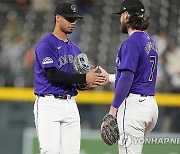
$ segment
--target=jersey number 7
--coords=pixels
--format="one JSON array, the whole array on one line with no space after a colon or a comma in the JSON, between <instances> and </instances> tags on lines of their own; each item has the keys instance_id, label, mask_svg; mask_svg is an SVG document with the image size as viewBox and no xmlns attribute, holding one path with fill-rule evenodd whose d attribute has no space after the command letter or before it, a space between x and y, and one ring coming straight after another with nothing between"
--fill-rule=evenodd
<instances>
[{"instance_id":1,"label":"jersey number 7","mask_svg":"<svg viewBox=\"0 0 180 154\"><path fill-rule=\"evenodd\" d=\"M149 81L152 81L153 79L153 74L155 70L156 62L156 56L150 56L150 62L152 63L151 68L151 72L149 77Z\"/></svg>"}]
</instances>

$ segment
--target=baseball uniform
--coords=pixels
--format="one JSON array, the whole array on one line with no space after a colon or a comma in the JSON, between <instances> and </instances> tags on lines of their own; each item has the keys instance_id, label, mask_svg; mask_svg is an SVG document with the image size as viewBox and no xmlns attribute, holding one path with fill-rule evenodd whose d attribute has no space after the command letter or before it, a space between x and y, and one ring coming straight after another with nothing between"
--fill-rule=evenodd
<instances>
[{"instance_id":1,"label":"baseball uniform","mask_svg":"<svg viewBox=\"0 0 180 154\"><path fill-rule=\"evenodd\" d=\"M55 24L54 31L41 39L35 50L36 59L35 57L34 76L34 92L36 96L34 107L34 113L36 129L38 137L40 152L40 154L80 154L80 118L79 113L75 99L77 92L76 88L77 83L86 83L86 74L74 74L74 70L73 65L74 57L80 53L80 49L71 41L68 39L67 34L71 34L75 26L77 18L84 18L77 14L77 6L74 4L66 1L62 1L56 5L55 14Z\"/></svg>"},{"instance_id":2,"label":"baseball uniform","mask_svg":"<svg viewBox=\"0 0 180 154\"><path fill-rule=\"evenodd\" d=\"M158 59L157 48L156 44L153 40L150 35L145 32L149 25L149 18L144 16L145 12L144 5L138 0L124 0L121 5L120 11L114 13L120 15L120 21L123 34L128 34L129 37L124 41L120 48L116 58L116 65L115 94L111 107L118 109L117 114L117 119L120 135L120 140L118 141L119 149L119 154L141 154L142 152L143 143L142 141L147 134L150 133L155 126L158 118L158 107L155 99L154 98L155 92L155 88L157 73L157 67Z\"/></svg>"},{"instance_id":3,"label":"baseball uniform","mask_svg":"<svg viewBox=\"0 0 180 154\"><path fill-rule=\"evenodd\" d=\"M134 143L136 139L140 140L144 138L154 127L156 123L158 116L158 109L157 104L154 98L155 90L155 85L157 73L157 60L158 62L157 48L155 43L149 35L145 32L134 32L122 45L118 53L116 63L116 75L115 88L117 84L121 75L121 70L129 70L133 72L134 76L132 84L130 88L129 93L119 108L117 113L118 125L120 133L119 148L119 152L122 154L136 154L141 153L142 149L142 142Z\"/></svg>"},{"instance_id":4,"label":"baseball uniform","mask_svg":"<svg viewBox=\"0 0 180 154\"><path fill-rule=\"evenodd\" d=\"M72 64L74 56L80 53L80 51L78 47L70 41L66 43L56 38L53 34L49 34L40 41L36 48L35 52L36 56L35 67L35 93L37 97L35 102L34 107L35 122L38 136L40 145L41 153L48 153L48 149L52 154L60 153L64 154L79 153L80 143L80 121L79 114L76 103L74 97L78 94L75 85L71 84L63 84L59 86L55 86L49 81L45 75L44 70L45 68L54 67L64 72L73 73L73 66ZM64 94L63 98L58 98L58 94Z\"/></svg>"}]
</instances>

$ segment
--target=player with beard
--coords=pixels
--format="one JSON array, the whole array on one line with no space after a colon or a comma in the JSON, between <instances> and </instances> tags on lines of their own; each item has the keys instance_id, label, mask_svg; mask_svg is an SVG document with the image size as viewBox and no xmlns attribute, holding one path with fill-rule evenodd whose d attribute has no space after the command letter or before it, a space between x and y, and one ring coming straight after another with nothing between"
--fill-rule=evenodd
<instances>
[{"instance_id":1,"label":"player with beard","mask_svg":"<svg viewBox=\"0 0 180 154\"><path fill-rule=\"evenodd\" d=\"M155 92L155 88L157 73L157 65L158 61L157 48L156 44L148 33L145 32L149 25L149 17L144 17L145 9L142 3L138 0L124 0L119 11L113 14L119 14L122 31L122 33L127 34L129 36L122 44L116 58L116 62L115 89L115 94L108 114L109 114L115 117L117 116L117 121L120 135L119 146L119 154L141 154L143 145L142 140L146 135L152 131L156 124L158 116L158 107L155 99L154 98ZM108 145L111 145L116 142L111 137ZM104 128L105 123L103 122L101 126L101 131L106 130L105 126ZM104 74L106 70L101 69ZM106 139L106 134L108 137L108 133L104 133ZM108 139L104 141L108 143Z\"/></svg>"}]
</instances>

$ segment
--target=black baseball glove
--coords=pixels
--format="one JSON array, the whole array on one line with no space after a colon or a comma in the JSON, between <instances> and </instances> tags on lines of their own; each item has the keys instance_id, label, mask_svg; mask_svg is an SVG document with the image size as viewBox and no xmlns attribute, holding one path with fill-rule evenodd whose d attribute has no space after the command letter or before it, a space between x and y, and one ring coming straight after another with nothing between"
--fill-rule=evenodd
<instances>
[{"instance_id":1,"label":"black baseball glove","mask_svg":"<svg viewBox=\"0 0 180 154\"><path fill-rule=\"evenodd\" d=\"M119 140L119 131L116 117L111 116L113 115L107 114L106 114L103 119L103 122L101 126L101 136L103 140L106 144L110 146L111 145L115 143Z\"/></svg>"}]
</instances>

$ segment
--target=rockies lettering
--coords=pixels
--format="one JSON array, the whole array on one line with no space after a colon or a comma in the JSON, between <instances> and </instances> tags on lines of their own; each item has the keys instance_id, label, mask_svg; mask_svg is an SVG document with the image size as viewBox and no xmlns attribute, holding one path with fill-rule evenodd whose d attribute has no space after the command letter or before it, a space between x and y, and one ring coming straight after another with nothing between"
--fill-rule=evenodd
<instances>
[{"instance_id":1,"label":"rockies lettering","mask_svg":"<svg viewBox=\"0 0 180 154\"><path fill-rule=\"evenodd\" d=\"M59 67L61 67L69 63L73 63L74 58L73 55L69 55L71 54L67 55L64 55L59 57L58 61Z\"/></svg>"}]
</instances>

